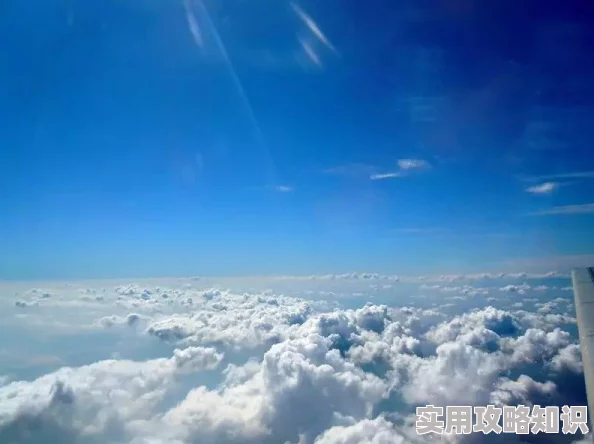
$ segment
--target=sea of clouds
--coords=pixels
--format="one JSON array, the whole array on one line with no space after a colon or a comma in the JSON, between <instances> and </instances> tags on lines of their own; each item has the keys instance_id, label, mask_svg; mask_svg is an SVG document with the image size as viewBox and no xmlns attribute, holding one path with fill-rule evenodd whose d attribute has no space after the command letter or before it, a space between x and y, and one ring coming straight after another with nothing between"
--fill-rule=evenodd
<instances>
[{"instance_id":1,"label":"sea of clouds","mask_svg":"<svg viewBox=\"0 0 594 444\"><path fill-rule=\"evenodd\" d=\"M122 444L305 443L326 444L448 442L454 443L521 442L519 435L416 435L414 407L425 405L587 405L570 279L557 273L533 274L520 273L415 277L384 276L368 272L342 275L237 279L187 278L123 281L0 283L0 443ZM575 442L589 437L562 434L529 436L530 442Z\"/></svg>"}]
</instances>

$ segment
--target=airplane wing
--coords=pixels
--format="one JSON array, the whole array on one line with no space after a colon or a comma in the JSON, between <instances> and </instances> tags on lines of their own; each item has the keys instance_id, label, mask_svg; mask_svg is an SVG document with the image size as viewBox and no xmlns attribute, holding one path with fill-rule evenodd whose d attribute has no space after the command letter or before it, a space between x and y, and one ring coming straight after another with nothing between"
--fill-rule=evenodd
<instances>
[{"instance_id":1,"label":"airplane wing","mask_svg":"<svg viewBox=\"0 0 594 444\"><path fill-rule=\"evenodd\" d=\"M572 277L575 303L581 348L582 357L588 402L589 421L593 421L590 416L594 406L594 268L581 268L573 270Z\"/></svg>"}]
</instances>

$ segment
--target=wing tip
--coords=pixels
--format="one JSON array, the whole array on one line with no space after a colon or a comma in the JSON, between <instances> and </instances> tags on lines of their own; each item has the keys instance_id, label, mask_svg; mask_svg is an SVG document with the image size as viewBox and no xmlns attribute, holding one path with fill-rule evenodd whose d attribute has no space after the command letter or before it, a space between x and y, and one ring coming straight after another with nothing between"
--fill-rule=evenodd
<instances>
[{"instance_id":1,"label":"wing tip","mask_svg":"<svg viewBox=\"0 0 594 444\"><path fill-rule=\"evenodd\" d=\"M571 274L572 276L573 285L575 286L578 284L583 283L594 282L594 267L581 267L573 269Z\"/></svg>"}]
</instances>

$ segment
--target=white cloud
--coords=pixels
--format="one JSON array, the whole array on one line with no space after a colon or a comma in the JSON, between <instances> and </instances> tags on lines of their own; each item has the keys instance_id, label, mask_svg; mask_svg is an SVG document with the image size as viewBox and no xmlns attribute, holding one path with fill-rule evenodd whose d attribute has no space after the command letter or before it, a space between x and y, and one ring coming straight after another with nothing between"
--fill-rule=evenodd
<instances>
[{"instance_id":1,"label":"white cloud","mask_svg":"<svg viewBox=\"0 0 594 444\"><path fill-rule=\"evenodd\" d=\"M427 161L419 159L401 159L397 161L399 170L398 171L394 171L382 173L375 173L370 175L369 178L372 180L381 180L394 178L405 177L415 170L422 170L429 169L431 166Z\"/></svg>"},{"instance_id":2,"label":"white cloud","mask_svg":"<svg viewBox=\"0 0 594 444\"><path fill-rule=\"evenodd\" d=\"M564 348L560 349L558 354L551 360L551 368L557 372L561 372L568 370L574 373L579 374L583 373L583 365L581 359L581 352L579 344L570 344Z\"/></svg>"},{"instance_id":3,"label":"white cloud","mask_svg":"<svg viewBox=\"0 0 594 444\"><path fill-rule=\"evenodd\" d=\"M427 161L420 159L398 159L398 165L401 170L426 169L430 167L430 165Z\"/></svg>"},{"instance_id":4,"label":"white cloud","mask_svg":"<svg viewBox=\"0 0 594 444\"><path fill-rule=\"evenodd\" d=\"M497 280L513 280L536 279L540 280L562 278L569 278L569 274L555 271L540 273L529 273L525 272L507 273L503 272L497 273L486 272L482 273L439 275L426 276L400 275L387 275L376 273L363 273L357 272L338 274L292 276L279 276L274 279L279 280L378 280L386 280L396 282L414 283L429 282L450 282Z\"/></svg>"},{"instance_id":5,"label":"white cloud","mask_svg":"<svg viewBox=\"0 0 594 444\"><path fill-rule=\"evenodd\" d=\"M283 192L289 192L294 191L294 187L287 185L280 185L276 187L276 191Z\"/></svg>"},{"instance_id":6,"label":"white cloud","mask_svg":"<svg viewBox=\"0 0 594 444\"><path fill-rule=\"evenodd\" d=\"M299 6L296 3L292 2L290 4L292 8L296 14L303 22L307 26L314 36L328 48L334 52L336 52L335 48L330 41L322 31L316 22Z\"/></svg>"},{"instance_id":7,"label":"white cloud","mask_svg":"<svg viewBox=\"0 0 594 444\"><path fill-rule=\"evenodd\" d=\"M388 173L381 173L371 174L370 176L370 180L380 180L389 179L393 178L404 177L404 174L400 172L390 172Z\"/></svg>"},{"instance_id":8,"label":"white cloud","mask_svg":"<svg viewBox=\"0 0 594 444\"><path fill-rule=\"evenodd\" d=\"M353 308L283 295L275 291L235 290L214 287L207 279L132 285L109 285L88 294L104 296L104 300L81 301L78 289L72 288L72 299L87 306L68 305L67 293L50 289L52 296L30 310L17 310L13 303L29 293L19 293L6 305L16 314L21 329L37 311L47 319L71 309L81 323L111 325L107 328L95 328L92 334L116 336L118 341L127 341L134 353L151 344L151 359L100 359L88 365L65 367L31 379L9 374L0 387L0 442L23 442L26 433L31 442L163 444L297 443L310 444L427 442L414 433L414 407L419 404L449 405L499 403L535 403L545 398L552 403L564 402L572 393L558 380L561 375L579 384L583 379L577 338L563 328L570 318L557 312L568 304L565 298L542 301L532 312L491 307L467 309L469 300L484 305L486 294L493 290L500 299L511 299L502 292L534 291L527 283L500 292L501 284L487 288L458 284L467 275L444 275L435 277L437 284L423 287L438 298L460 294L468 297L453 315L432 309L407 306L397 296L387 299L394 305L368 304ZM360 285L368 290L370 282L385 281L390 294L402 279L388 281L386 276L373 273L358 273L305 280L316 296L329 285ZM462 443L465 437L447 436L445 442ZM512 279L529 279L529 273L514 273ZM484 275L477 279L503 279L498 275ZM139 305L132 313L127 309L131 303Z\"/></svg>"},{"instance_id":9,"label":"white cloud","mask_svg":"<svg viewBox=\"0 0 594 444\"><path fill-rule=\"evenodd\" d=\"M88 439L103 439L107 441L117 436L119 439L136 434L134 428L141 422L147 421L154 415L154 411L176 384L179 376L205 369L214 369L223 357L212 348L197 347L184 350L176 350L172 358L162 358L143 362L108 360L77 368L66 367L30 382L16 381L0 387L0 442L38 442L42 439L58 442L82 442ZM25 441L32 436L34 441Z\"/></svg>"},{"instance_id":10,"label":"white cloud","mask_svg":"<svg viewBox=\"0 0 594 444\"><path fill-rule=\"evenodd\" d=\"M556 386L553 382L549 381L542 383L536 381L530 377L525 375L520 375L516 381L505 378L500 378L498 382L495 390L490 397L490 402L496 405L519 405L546 404L548 400L555 394Z\"/></svg>"},{"instance_id":11,"label":"white cloud","mask_svg":"<svg viewBox=\"0 0 594 444\"><path fill-rule=\"evenodd\" d=\"M323 66L320 57L313 47L310 42L303 38L298 39L305 53L312 62L316 65L321 68Z\"/></svg>"},{"instance_id":12,"label":"white cloud","mask_svg":"<svg viewBox=\"0 0 594 444\"><path fill-rule=\"evenodd\" d=\"M131 313L124 317L116 315L112 315L103 317L96 321L98 325L108 328L110 327L125 325L132 327L137 325L143 320L149 320L150 318L135 313Z\"/></svg>"},{"instance_id":13,"label":"white cloud","mask_svg":"<svg viewBox=\"0 0 594 444\"><path fill-rule=\"evenodd\" d=\"M550 194L558 188L558 184L554 182L546 182L541 184L533 186L527 188L526 191L532 194L542 195L543 194Z\"/></svg>"},{"instance_id":14,"label":"white cloud","mask_svg":"<svg viewBox=\"0 0 594 444\"><path fill-rule=\"evenodd\" d=\"M393 424L382 417L378 417L375 419L364 419L352 425L346 426L336 426L329 429L316 439L314 444L402 444L409 442L399 432Z\"/></svg>"},{"instance_id":15,"label":"white cloud","mask_svg":"<svg viewBox=\"0 0 594 444\"><path fill-rule=\"evenodd\" d=\"M456 286L445 286L437 284L431 285L423 284L419 286L419 290L435 290L446 293L455 293L462 294L470 296L482 295L486 295L489 293L489 289L480 287L474 287L470 285Z\"/></svg>"},{"instance_id":16,"label":"white cloud","mask_svg":"<svg viewBox=\"0 0 594 444\"><path fill-rule=\"evenodd\" d=\"M527 284L515 285L511 285L511 284L500 288L499 290L503 292L509 292L521 294L526 294L527 291L531 289L531 286Z\"/></svg>"},{"instance_id":17,"label":"white cloud","mask_svg":"<svg viewBox=\"0 0 594 444\"><path fill-rule=\"evenodd\" d=\"M192 6L189 0L184 0L183 3L186 15L186 19L188 23L188 27L194 41L197 46L201 49L203 48L204 44L202 33L200 26L196 17L192 10Z\"/></svg>"}]
</instances>

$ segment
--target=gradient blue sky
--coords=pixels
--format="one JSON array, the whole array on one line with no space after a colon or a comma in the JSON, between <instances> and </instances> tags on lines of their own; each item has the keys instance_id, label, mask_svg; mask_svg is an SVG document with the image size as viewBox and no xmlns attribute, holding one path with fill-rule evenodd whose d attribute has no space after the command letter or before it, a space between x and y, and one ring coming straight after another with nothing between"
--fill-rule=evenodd
<instances>
[{"instance_id":1,"label":"gradient blue sky","mask_svg":"<svg viewBox=\"0 0 594 444\"><path fill-rule=\"evenodd\" d=\"M292 274L368 270L387 273L420 273L496 270L516 267L545 268L594 258L594 159L591 154L594 131L594 13L590 1L374 1L194 0L42 1L5 1L0 7L2 39L0 87L0 278L8 279L188 275Z\"/></svg>"}]
</instances>

